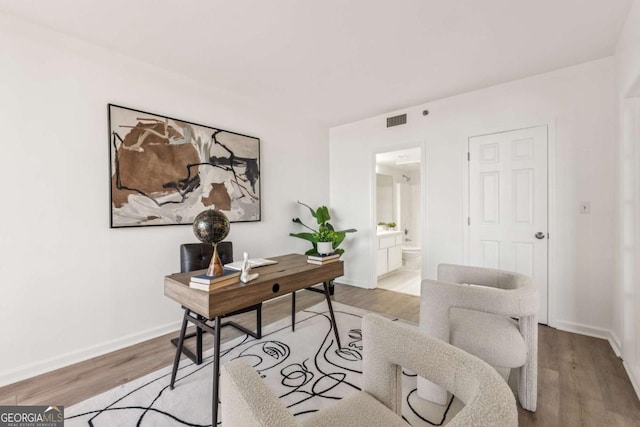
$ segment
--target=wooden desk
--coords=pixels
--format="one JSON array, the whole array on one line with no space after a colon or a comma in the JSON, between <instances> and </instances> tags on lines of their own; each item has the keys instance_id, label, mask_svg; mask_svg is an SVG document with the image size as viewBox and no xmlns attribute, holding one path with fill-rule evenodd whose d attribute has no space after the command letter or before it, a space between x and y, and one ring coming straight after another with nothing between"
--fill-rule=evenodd
<instances>
[{"instance_id":1,"label":"wooden desk","mask_svg":"<svg viewBox=\"0 0 640 427\"><path fill-rule=\"evenodd\" d=\"M303 289L322 282L338 349L341 347L329 293L329 282L334 279L343 275L344 263L340 261L322 265L308 264L306 255L290 254L271 258L279 263L253 269L260 274L258 278L246 284L240 282L207 292L190 288L189 283L192 276L204 272L204 270L170 275L165 277L164 294L184 307L184 316L176 351L170 385L173 390L187 327L189 322L214 335L213 377L212 426L217 425L218 411L219 376L220 338L221 316L273 298ZM213 321L215 325L209 325L206 320ZM194 317L193 313L199 316Z\"/></svg>"}]
</instances>

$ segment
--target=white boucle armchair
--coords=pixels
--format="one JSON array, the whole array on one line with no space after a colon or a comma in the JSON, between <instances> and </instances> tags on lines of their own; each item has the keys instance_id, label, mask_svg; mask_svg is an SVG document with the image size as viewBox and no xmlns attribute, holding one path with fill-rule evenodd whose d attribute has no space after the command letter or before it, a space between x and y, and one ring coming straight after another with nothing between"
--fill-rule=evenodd
<instances>
[{"instance_id":1,"label":"white boucle armchair","mask_svg":"<svg viewBox=\"0 0 640 427\"><path fill-rule=\"evenodd\" d=\"M441 264L438 268L438 280L423 280L421 286L420 331L429 335L438 338L478 357L494 367L519 368L518 385L518 397L522 407L532 412L536 410L537 396L537 360L538 340L537 317L539 305L537 289L530 278L521 274L488 268ZM446 391L425 379L418 378L418 397L443 405L447 399Z\"/></svg>"},{"instance_id":2,"label":"white boucle armchair","mask_svg":"<svg viewBox=\"0 0 640 427\"><path fill-rule=\"evenodd\" d=\"M350 427L362 426L407 427L401 416L402 402L401 390L402 366L434 381L452 393L466 405L447 425L452 426L517 426L517 409L514 397L508 386L494 369L478 358L441 341L422 334L416 328L386 319L370 313L363 318L363 386L361 391L343 399L332 407L315 413L300 424L294 417L271 392L253 368L241 360L236 360L226 363L222 368L221 384L223 395L221 404L222 426L240 426L246 427L263 426L286 427L301 425L305 426Z\"/></svg>"}]
</instances>

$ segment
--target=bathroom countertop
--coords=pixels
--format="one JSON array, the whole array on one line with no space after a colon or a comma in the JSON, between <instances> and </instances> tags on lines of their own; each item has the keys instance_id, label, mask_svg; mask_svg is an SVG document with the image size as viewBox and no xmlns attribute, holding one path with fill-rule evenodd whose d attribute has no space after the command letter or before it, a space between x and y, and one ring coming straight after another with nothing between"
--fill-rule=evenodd
<instances>
[{"instance_id":1,"label":"bathroom countertop","mask_svg":"<svg viewBox=\"0 0 640 427\"><path fill-rule=\"evenodd\" d=\"M377 236L379 237L386 236L396 234L398 234L402 232L399 230L384 230L382 231L377 231Z\"/></svg>"}]
</instances>

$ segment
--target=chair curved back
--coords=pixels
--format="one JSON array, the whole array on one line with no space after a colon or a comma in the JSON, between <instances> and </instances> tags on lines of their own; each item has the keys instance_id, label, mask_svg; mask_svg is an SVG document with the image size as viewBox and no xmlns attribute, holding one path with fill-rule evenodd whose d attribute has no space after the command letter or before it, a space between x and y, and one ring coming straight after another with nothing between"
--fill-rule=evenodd
<instances>
[{"instance_id":1,"label":"chair curved back","mask_svg":"<svg viewBox=\"0 0 640 427\"><path fill-rule=\"evenodd\" d=\"M447 425L454 426L481 425L517 426L517 410L514 397L509 387L496 370L482 360L451 345L442 341L421 333L418 329L398 322L393 322L378 315L368 314L363 318L363 345L364 349L363 364L363 391L371 395L401 416L402 403L401 388L402 368L408 368L421 377L426 378L450 392L466 405Z\"/></svg>"},{"instance_id":2,"label":"chair curved back","mask_svg":"<svg viewBox=\"0 0 640 427\"><path fill-rule=\"evenodd\" d=\"M400 412L402 395L402 366L430 379L453 393L466 405L448 424L453 427L475 425L517 426L517 409L514 397L508 386L493 368L478 358L439 340L420 333L416 328L372 314L367 314L363 320L363 392L375 398L370 400L376 405L386 406L385 411L394 411L389 415L399 422L393 425L404 425ZM252 367L240 358L222 365L222 388L225 397L222 402L222 425L263 426L294 426L299 425L293 416L269 389ZM355 414L355 419L360 419L361 411L374 408L362 408L362 400L350 396L335 405L342 407L336 412L335 407L316 413L305 422L304 426L323 425L337 425L332 414ZM355 425L342 417L343 425Z\"/></svg>"},{"instance_id":3,"label":"chair curved back","mask_svg":"<svg viewBox=\"0 0 640 427\"><path fill-rule=\"evenodd\" d=\"M180 245L180 273L208 268L213 254L213 246L205 243L190 243ZM217 248L220 259L223 265L233 262L233 246L231 241L224 241L217 244Z\"/></svg>"},{"instance_id":4,"label":"chair curved back","mask_svg":"<svg viewBox=\"0 0 640 427\"><path fill-rule=\"evenodd\" d=\"M423 279L421 289L420 328L423 333L447 342L451 342L451 329L454 309L463 309L487 314L492 316L482 318L488 322L483 325L483 336L471 328L456 327L455 336L471 336L476 350L482 348L482 351L475 351L469 348L464 349L489 361L493 359L486 356L504 355L507 349L522 348L525 360L521 367L516 366L498 365L507 368L520 368L518 394L522 407L530 411L535 411L537 400L537 351L538 341L537 318L539 306L538 291L532 280L528 277L518 273L481 267L446 264L441 264L438 268L438 280ZM418 395L440 404L446 400L446 394L442 390L419 378L418 385ZM489 336L507 337L503 326L499 327L495 320L504 319L501 324L509 323L507 332L514 332L522 347L506 346L504 340L487 345ZM469 316L465 313L466 319L476 319ZM512 318L517 319L517 323L513 322ZM471 320L466 321L467 327Z\"/></svg>"},{"instance_id":5,"label":"chair curved back","mask_svg":"<svg viewBox=\"0 0 640 427\"><path fill-rule=\"evenodd\" d=\"M448 264L440 264L438 267L438 281L462 284L471 284L503 289L515 289L533 287L533 283L529 277L522 274L510 271L481 267L460 265Z\"/></svg>"}]
</instances>

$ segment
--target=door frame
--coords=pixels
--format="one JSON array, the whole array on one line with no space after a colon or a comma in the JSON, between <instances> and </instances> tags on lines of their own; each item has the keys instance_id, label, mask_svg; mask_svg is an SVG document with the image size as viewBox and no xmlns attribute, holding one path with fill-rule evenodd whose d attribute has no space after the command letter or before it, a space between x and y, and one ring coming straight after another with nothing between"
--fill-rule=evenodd
<instances>
[{"instance_id":1,"label":"door frame","mask_svg":"<svg viewBox=\"0 0 640 427\"><path fill-rule=\"evenodd\" d=\"M374 289L377 288L378 279L377 274L377 236L376 209L377 205L376 170L377 163L376 156L378 154L415 148L420 148L421 152L420 157L421 213L420 224L421 222L421 234L420 238L421 246L421 279L424 279L427 249L427 237L426 205L427 201L425 196L426 186L426 138L414 139L406 142L378 147L370 152L369 191L370 191L369 222L372 232L370 238L369 248L370 248L369 258L372 266L370 283L372 283Z\"/></svg>"},{"instance_id":2,"label":"door frame","mask_svg":"<svg viewBox=\"0 0 640 427\"><path fill-rule=\"evenodd\" d=\"M621 100L621 121L620 144L618 153L619 175L618 213L619 217L617 269L618 273L618 294L613 304L614 314L617 307L620 312L618 318L621 337L616 335L615 316L610 341L616 354L622 357L624 366L636 393L640 397L640 332L640 287L637 282L640 272L640 153L638 142L640 138L640 76Z\"/></svg>"},{"instance_id":3,"label":"door frame","mask_svg":"<svg viewBox=\"0 0 640 427\"><path fill-rule=\"evenodd\" d=\"M556 257L557 250L556 243L557 232L556 227L556 177L556 162L557 158L556 133L556 118L542 120L534 120L523 122L509 123L469 130L464 132L465 140L462 146L463 193L462 198L464 216L462 220L463 246L463 255L464 263L468 265L470 257L470 234L467 219L470 215L470 183L468 153L470 149L470 139L475 137L520 130L542 126L547 126L547 195L548 199L547 214L548 231L547 276L547 318L549 326L556 327L557 321L557 311L556 302L558 301L557 288L558 267L553 261Z\"/></svg>"}]
</instances>

